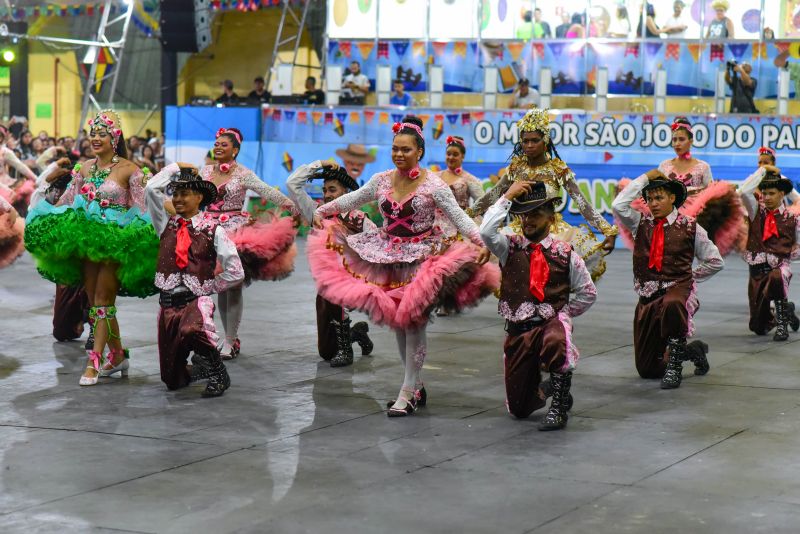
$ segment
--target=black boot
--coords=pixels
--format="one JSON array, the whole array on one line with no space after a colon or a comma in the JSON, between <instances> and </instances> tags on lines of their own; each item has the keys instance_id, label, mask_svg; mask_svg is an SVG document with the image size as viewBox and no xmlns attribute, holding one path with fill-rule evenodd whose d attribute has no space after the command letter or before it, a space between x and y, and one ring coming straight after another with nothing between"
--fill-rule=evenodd
<instances>
[{"instance_id":1,"label":"black boot","mask_svg":"<svg viewBox=\"0 0 800 534\"><path fill-rule=\"evenodd\" d=\"M682 379L682 364L686 357L686 338L668 338L668 343L669 357L666 369L661 384L661 389L674 389L680 386Z\"/></svg>"},{"instance_id":2,"label":"black boot","mask_svg":"<svg viewBox=\"0 0 800 534\"><path fill-rule=\"evenodd\" d=\"M694 375L705 375L709 371L710 367L707 357L708 349L708 345L700 340L696 340L687 345L686 350L687 358L694 363L695 366Z\"/></svg>"},{"instance_id":3,"label":"black boot","mask_svg":"<svg viewBox=\"0 0 800 534\"><path fill-rule=\"evenodd\" d=\"M212 363L212 366L209 370L210 373L206 387L202 394L203 397L218 397L223 395L225 391L230 387L231 381L224 364L219 357L217 361Z\"/></svg>"},{"instance_id":4,"label":"black boot","mask_svg":"<svg viewBox=\"0 0 800 534\"><path fill-rule=\"evenodd\" d=\"M362 321L363 322L358 322L353 325L350 331L351 340L360 346L362 356L369 356L372 352L374 345L368 335L369 328L367 323Z\"/></svg>"},{"instance_id":5,"label":"black boot","mask_svg":"<svg viewBox=\"0 0 800 534\"><path fill-rule=\"evenodd\" d=\"M550 379L544 379L540 384L540 389L544 395L545 399L549 398L553 396L553 391L552 384ZM566 410L570 411L573 405L574 399L570 392L568 396Z\"/></svg>"},{"instance_id":6,"label":"black boot","mask_svg":"<svg viewBox=\"0 0 800 534\"><path fill-rule=\"evenodd\" d=\"M353 364L353 357L352 342L350 334L350 319L345 319L341 321L332 320L331 323L335 329L337 342L337 353L331 358L330 363L331 367L341 367Z\"/></svg>"},{"instance_id":7,"label":"black boot","mask_svg":"<svg viewBox=\"0 0 800 534\"><path fill-rule=\"evenodd\" d=\"M546 431L563 429L566 425L568 420L567 407L570 396L571 381L572 373L568 372L563 374L555 373L550 373L550 382L552 389L552 398L550 408L543 418L538 429L541 431Z\"/></svg>"},{"instance_id":8,"label":"black boot","mask_svg":"<svg viewBox=\"0 0 800 534\"><path fill-rule=\"evenodd\" d=\"M89 327L89 334L85 344L85 350L94 350L94 340L95 320L91 319L88 319Z\"/></svg>"},{"instance_id":9,"label":"black boot","mask_svg":"<svg viewBox=\"0 0 800 534\"><path fill-rule=\"evenodd\" d=\"M196 354L191 357L192 368L190 377L190 381L194 382L210 378L212 374L211 370L212 368L211 360L209 358Z\"/></svg>"},{"instance_id":10,"label":"black boot","mask_svg":"<svg viewBox=\"0 0 800 534\"><path fill-rule=\"evenodd\" d=\"M789 336L788 332L789 322L789 312L788 301L784 299L775 301L775 315L776 327L773 339L775 341L786 341Z\"/></svg>"},{"instance_id":11,"label":"black boot","mask_svg":"<svg viewBox=\"0 0 800 534\"><path fill-rule=\"evenodd\" d=\"M796 315L795 310L795 305L793 302L787 301L788 307L788 314L789 324L793 332L797 332L800 328L800 318Z\"/></svg>"}]
</instances>

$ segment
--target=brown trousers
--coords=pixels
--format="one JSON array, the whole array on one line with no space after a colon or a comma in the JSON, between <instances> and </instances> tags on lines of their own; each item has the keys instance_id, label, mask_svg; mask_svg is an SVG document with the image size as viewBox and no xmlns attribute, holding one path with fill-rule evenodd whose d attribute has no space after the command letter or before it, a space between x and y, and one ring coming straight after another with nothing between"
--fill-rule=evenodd
<instances>
[{"instance_id":1,"label":"brown trousers","mask_svg":"<svg viewBox=\"0 0 800 534\"><path fill-rule=\"evenodd\" d=\"M561 372L566 362L567 334L563 325L556 317L536 325L529 331L517 334L510 327L504 343L504 368L507 408L510 414L518 418L526 418L536 410L545 406L546 402L540 395L539 387L542 379L542 372Z\"/></svg>"},{"instance_id":2,"label":"brown trousers","mask_svg":"<svg viewBox=\"0 0 800 534\"><path fill-rule=\"evenodd\" d=\"M334 327L331 323L332 320L341 321L345 318L345 313L342 307L334 304L317 294L316 303L317 329L318 335L318 351L321 358L327 361L331 360L337 353L337 345L336 332Z\"/></svg>"},{"instance_id":3,"label":"brown trousers","mask_svg":"<svg viewBox=\"0 0 800 534\"><path fill-rule=\"evenodd\" d=\"M636 307L633 329L634 340L635 364L640 377L654 379L663 377L668 359L667 346L667 337L682 338L687 337L690 318L687 303L693 283L689 282L677 284L667 289L665 294L652 300L641 298Z\"/></svg>"},{"instance_id":4,"label":"brown trousers","mask_svg":"<svg viewBox=\"0 0 800 534\"><path fill-rule=\"evenodd\" d=\"M205 357L213 363L221 359L216 345L219 339L213 319L214 305L211 296L202 296L182 307L160 307L158 319L158 341L161 378L169 390L176 389L187 386L190 382L190 375L187 369L187 361L191 351Z\"/></svg>"},{"instance_id":5,"label":"brown trousers","mask_svg":"<svg viewBox=\"0 0 800 534\"><path fill-rule=\"evenodd\" d=\"M78 339L83 333L85 319L89 306L88 298L83 287L73 287L57 285L56 290L53 314L53 337L59 341Z\"/></svg>"},{"instance_id":6,"label":"brown trousers","mask_svg":"<svg viewBox=\"0 0 800 534\"><path fill-rule=\"evenodd\" d=\"M775 327L775 319L770 306L770 301L786 299L781 269L776 267L767 273L755 275L750 274L748 285L748 293L750 313L749 328L752 332L762 335L768 332Z\"/></svg>"}]
</instances>

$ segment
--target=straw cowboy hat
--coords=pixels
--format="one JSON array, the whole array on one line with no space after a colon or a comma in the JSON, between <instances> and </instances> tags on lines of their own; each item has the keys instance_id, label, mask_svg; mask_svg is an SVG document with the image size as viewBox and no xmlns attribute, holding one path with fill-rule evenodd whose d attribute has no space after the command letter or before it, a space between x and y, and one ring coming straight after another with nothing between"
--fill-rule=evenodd
<instances>
[{"instance_id":1,"label":"straw cowboy hat","mask_svg":"<svg viewBox=\"0 0 800 534\"><path fill-rule=\"evenodd\" d=\"M368 152L365 146L361 144L348 144L345 149L339 149L335 151L335 154L343 159L351 160L356 162L365 163L375 162L375 156Z\"/></svg>"}]
</instances>

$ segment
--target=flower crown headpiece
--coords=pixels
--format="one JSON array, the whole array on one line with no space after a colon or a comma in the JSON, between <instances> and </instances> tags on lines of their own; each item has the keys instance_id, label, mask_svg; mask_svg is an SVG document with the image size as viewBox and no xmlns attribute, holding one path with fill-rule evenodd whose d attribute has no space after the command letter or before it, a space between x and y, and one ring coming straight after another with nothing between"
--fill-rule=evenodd
<instances>
[{"instance_id":1,"label":"flower crown headpiece","mask_svg":"<svg viewBox=\"0 0 800 534\"><path fill-rule=\"evenodd\" d=\"M237 132L233 130L224 128L220 128L217 132L216 134L216 138L218 138L223 135L228 134L226 135L231 135L236 138L237 141L240 145L242 142L241 135Z\"/></svg>"},{"instance_id":2,"label":"flower crown headpiece","mask_svg":"<svg viewBox=\"0 0 800 534\"><path fill-rule=\"evenodd\" d=\"M395 122L392 127L392 131L396 137L403 129L408 128L414 130L424 141L424 136L421 128L415 124L406 122Z\"/></svg>"},{"instance_id":3,"label":"flower crown headpiece","mask_svg":"<svg viewBox=\"0 0 800 534\"><path fill-rule=\"evenodd\" d=\"M672 123L671 128L673 132L679 129L684 129L693 134L693 130L691 125L686 123L676 121Z\"/></svg>"},{"instance_id":4,"label":"flower crown headpiece","mask_svg":"<svg viewBox=\"0 0 800 534\"><path fill-rule=\"evenodd\" d=\"M550 142L550 131L549 126L551 121L550 116L549 109L533 108L526 113L517 123L517 128L520 138L523 133L537 131L543 134L543 138L546 144Z\"/></svg>"},{"instance_id":5,"label":"flower crown headpiece","mask_svg":"<svg viewBox=\"0 0 800 534\"><path fill-rule=\"evenodd\" d=\"M446 139L446 145L449 146L454 144L459 145L462 147L465 147L465 144L463 140L459 138L452 136L448 136Z\"/></svg>"},{"instance_id":6,"label":"flower crown headpiece","mask_svg":"<svg viewBox=\"0 0 800 534\"><path fill-rule=\"evenodd\" d=\"M776 154L774 149L773 149L769 147L763 146L759 148L758 153L760 155L770 154L774 159Z\"/></svg>"},{"instance_id":7,"label":"flower crown headpiece","mask_svg":"<svg viewBox=\"0 0 800 534\"><path fill-rule=\"evenodd\" d=\"M121 120L118 114L109 108L98 113L95 118L88 121L89 130L102 129L109 133L113 138L113 145L116 146L122 134L121 125Z\"/></svg>"}]
</instances>

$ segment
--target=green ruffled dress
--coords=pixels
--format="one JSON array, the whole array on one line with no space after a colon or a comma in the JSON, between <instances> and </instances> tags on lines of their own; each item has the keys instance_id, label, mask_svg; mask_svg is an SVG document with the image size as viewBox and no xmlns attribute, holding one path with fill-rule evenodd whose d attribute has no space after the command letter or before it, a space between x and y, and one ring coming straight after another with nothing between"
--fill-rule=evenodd
<instances>
[{"instance_id":1,"label":"green ruffled dress","mask_svg":"<svg viewBox=\"0 0 800 534\"><path fill-rule=\"evenodd\" d=\"M154 282L159 246L159 239L144 206L144 189L145 175L139 170L130 177L128 190L108 178L110 170L95 171L85 178L80 175L78 166L74 172L72 182L55 206L43 200L31 209L26 218L25 247L36 260L37 269L43 277L58 284L73 286L82 284L82 266L86 261L119 263L117 274L120 284L119 295L145 298L157 292Z\"/></svg>"}]
</instances>

